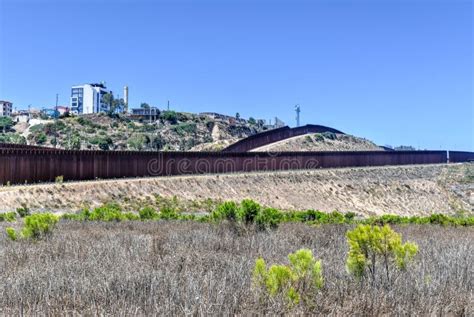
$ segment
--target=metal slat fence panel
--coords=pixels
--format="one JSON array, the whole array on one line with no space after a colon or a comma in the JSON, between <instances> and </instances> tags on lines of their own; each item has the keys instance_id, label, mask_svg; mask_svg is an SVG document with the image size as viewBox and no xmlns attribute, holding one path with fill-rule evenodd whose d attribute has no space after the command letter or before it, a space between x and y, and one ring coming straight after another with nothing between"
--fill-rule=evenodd
<instances>
[{"instance_id":1,"label":"metal slat fence panel","mask_svg":"<svg viewBox=\"0 0 474 317\"><path fill-rule=\"evenodd\" d=\"M12 184L47 182L53 182L57 176L63 176L65 181L80 180L107 179L113 178L216 173L222 173L300 169L369 166L447 163L447 151L401 151L379 152L370 151L358 152L283 152L279 153L257 152L228 153L218 152L143 152L121 151L116 152L96 151L80 151L50 150L26 148L8 148L2 147L0 151L0 183L5 185L8 181ZM454 160L464 160L469 156L453 153Z\"/></svg>"}]
</instances>

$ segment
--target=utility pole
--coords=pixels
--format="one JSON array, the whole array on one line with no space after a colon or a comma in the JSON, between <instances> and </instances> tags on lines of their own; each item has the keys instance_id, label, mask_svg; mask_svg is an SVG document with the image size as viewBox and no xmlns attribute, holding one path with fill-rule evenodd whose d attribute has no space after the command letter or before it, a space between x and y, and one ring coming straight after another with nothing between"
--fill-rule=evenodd
<instances>
[{"instance_id":1,"label":"utility pole","mask_svg":"<svg viewBox=\"0 0 474 317\"><path fill-rule=\"evenodd\" d=\"M169 112L170 108L170 102L168 99L167 105L167 109Z\"/></svg>"},{"instance_id":2,"label":"utility pole","mask_svg":"<svg viewBox=\"0 0 474 317\"><path fill-rule=\"evenodd\" d=\"M300 125L300 115L301 109L300 111L300 106L298 103L296 106L295 104L296 118L296 126L299 127Z\"/></svg>"}]
</instances>

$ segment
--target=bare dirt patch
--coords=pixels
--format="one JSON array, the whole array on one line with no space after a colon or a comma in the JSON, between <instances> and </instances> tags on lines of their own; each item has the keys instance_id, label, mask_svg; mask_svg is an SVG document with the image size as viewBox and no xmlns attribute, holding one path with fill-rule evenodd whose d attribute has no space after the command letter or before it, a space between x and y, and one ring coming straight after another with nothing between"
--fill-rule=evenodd
<instances>
[{"instance_id":1,"label":"bare dirt patch","mask_svg":"<svg viewBox=\"0 0 474 317\"><path fill-rule=\"evenodd\" d=\"M314 134L307 134L287 139L280 141L251 150L254 151L269 151L273 152L292 151L383 151L383 149L372 142L366 139L345 134L323 133L316 133Z\"/></svg>"}]
</instances>

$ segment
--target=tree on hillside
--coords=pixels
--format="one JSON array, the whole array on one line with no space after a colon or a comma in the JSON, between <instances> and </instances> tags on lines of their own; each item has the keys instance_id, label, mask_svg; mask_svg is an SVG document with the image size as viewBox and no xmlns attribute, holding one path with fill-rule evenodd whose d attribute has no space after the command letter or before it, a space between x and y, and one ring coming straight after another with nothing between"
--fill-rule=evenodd
<instances>
[{"instance_id":1,"label":"tree on hillside","mask_svg":"<svg viewBox=\"0 0 474 317\"><path fill-rule=\"evenodd\" d=\"M235 116L237 118L235 119L240 119L240 114L238 111Z\"/></svg>"},{"instance_id":2,"label":"tree on hillside","mask_svg":"<svg viewBox=\"0 0 474 317\"><path fill-rule=\"evenodd\" d=\"M110 113L121 112L123 112L126 105L124 99L120 98L121 99L114 99L112 103L112 106L110 110Z\"/></svg>"},{"instance_id":3,"label":"tree on hillside","mask_svg":"<svg viewBox=\"0 0 474 317\"><path fill-rule=\"evenodd\" d=\"M112 93L107 93L103 95L102 96L102 100L101 98L102 103L103 103L109 106L109 112L111 108L112 110L114 98Z\"/></svg>"},{"instance_id":4,"label":"tree on hillside","mask_svg":"<svg viewBox=\"0 0 474 317\"><path fill-rule=\"evenodd\" d=\"M10 117L9 117L4 116L0 117L0 128L2 129L3 133L6 133L6 130L10 129L13 125L14 122L13 121Z\"/></svg>"}]
</instances>

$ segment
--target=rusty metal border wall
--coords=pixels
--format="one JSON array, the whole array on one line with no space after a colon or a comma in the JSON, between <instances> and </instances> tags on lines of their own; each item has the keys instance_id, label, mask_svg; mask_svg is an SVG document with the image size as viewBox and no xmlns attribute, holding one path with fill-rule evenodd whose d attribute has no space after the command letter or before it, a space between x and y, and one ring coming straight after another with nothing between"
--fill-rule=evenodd
<instances>
[{"instance_id":1,"label":"rusty metal border wall","mask_svg":"<svg viewBox=\"0 0 474 317\"><path fill-rule=\"evenodd\" d=\"M294 128L290 128L287 126L267 131L250 136L235 143L222 150L224 152L246 152L256 148L276 142L293 137L302 135L310 133L320 133L329 132L341 134L345 134L338 130L329 127L318 125L306 125L299 127Z\"/></svg>"},{"instance_id":2,"label":"rusty metal border wall","mask_svg":"<svg viewBox=\"0 0 474 317\"><path fill-rule=\"evenodd\" d=\"M343 167L369 166L447 163L447 151L409 151L377 152L371 151L349 152L283 152L279 153L259 152L226 153L220 152L148 152L126 151L75 151L51 149L0 147L0 184L16 184L46 182L53 182L57 176L63 176L65 181L157 176L202 174L209 173L228 173L258 171L271 171L297 169L309 169Z\"/></svg>"},{"instance_id":3,"label":"rusty metal border wall","mask_svg":"<svg viewBox=\"0 0 474 317\"><path fill-rule=\"evenodd\" d=\"M470 162L474 162L474 152L458 151L449 151L449 162L453 163Z\"/></svg>"}]
</instances>

